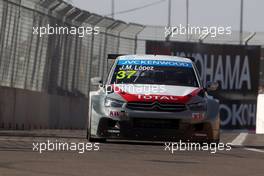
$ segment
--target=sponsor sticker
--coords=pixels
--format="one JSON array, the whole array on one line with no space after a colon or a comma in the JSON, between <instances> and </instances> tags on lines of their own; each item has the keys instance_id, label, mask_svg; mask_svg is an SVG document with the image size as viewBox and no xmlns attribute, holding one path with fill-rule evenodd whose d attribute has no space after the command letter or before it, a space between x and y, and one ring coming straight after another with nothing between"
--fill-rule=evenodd
<instances>
[{"instance_id":1,"label":"sponsor sticker","mask_svg":"<svg viewBox=\"0 0 264 176\"><path fill-rule=\"evenodd\" d=\"M204 118L204 113L192 113L192 120L196 120L197 121L205 119Z\"/></svg>"},{"instance_id":2,"label":"sponsor sticker","mask_svg":"<svg viewBox=\"0 0 264 176\"><path fill-rule=\"evenodd\" d=\"M119 117L121 114L121 112L117 111L110 111L109 115L111 116L109 117Z\"/></svg>"},{"instance_id":3,"label":"sponsor sticker","mask_svg":"<svg viewBox=\"0 0 264 176\"><path fill-rule=\"evenodd\" d=\"M168 66L183 67L192 68L192 64L188 62L176 61L159 60L119 60L117 65L133 65L150 66Z\"/></svg>"}]
</instances>

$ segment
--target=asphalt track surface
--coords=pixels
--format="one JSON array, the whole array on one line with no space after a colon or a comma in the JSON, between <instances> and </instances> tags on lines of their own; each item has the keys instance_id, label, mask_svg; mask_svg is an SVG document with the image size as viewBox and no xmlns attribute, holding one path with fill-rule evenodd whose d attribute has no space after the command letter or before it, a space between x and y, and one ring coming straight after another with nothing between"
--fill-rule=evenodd
<instances>
[{"instance_id":1,"label":"asphalt track surface","mask_svg":"<svg viewBox=\"0 0 264 176\"><path fill-rule=\"evenodd\" d=\"M138 142L128 142L112 141L99 145L99 151L85 151L82 155L75 151L45 151L41 154L37 151L33 151L33 142L45 142L49 140L53 141L74 142L86 143L87 142L83 137L84 135L78 137L77 135L67 136L59 135L51 137L45 136L39 137L11 135L0 135L0 176L39 176L94 176L138 176L142 175L147 176L165 176L169 175L176 176L211 176L215 175L224 176L264 176L264 150L260 146L256 149L244 146L232 147L231 151L218 151L214 154L208 151L175 151L173 154L169 151L165 151L165 147L164 143ZM222 136L221 142L225 143L233 141L240 133L230 133L224 132Z\"/></svg>"}]
</instances>

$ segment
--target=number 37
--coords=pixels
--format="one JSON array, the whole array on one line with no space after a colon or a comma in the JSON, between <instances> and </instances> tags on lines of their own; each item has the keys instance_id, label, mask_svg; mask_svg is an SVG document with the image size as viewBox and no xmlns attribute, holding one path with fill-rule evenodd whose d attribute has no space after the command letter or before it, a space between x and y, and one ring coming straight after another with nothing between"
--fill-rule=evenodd
<instances>
[{"instance_id":1,"label":"number 37","mask_svg":"<svg viewBox=\"0 0 264 176\"><path fill-rule=\"evenodd\" d=\"M122 71L118 71L116 78L117 79L125 79L125 78L129 79L134 75L135 75L137 71L133 70L129 71L125 71L121 70Z\"/></svg>"}]
</instances>

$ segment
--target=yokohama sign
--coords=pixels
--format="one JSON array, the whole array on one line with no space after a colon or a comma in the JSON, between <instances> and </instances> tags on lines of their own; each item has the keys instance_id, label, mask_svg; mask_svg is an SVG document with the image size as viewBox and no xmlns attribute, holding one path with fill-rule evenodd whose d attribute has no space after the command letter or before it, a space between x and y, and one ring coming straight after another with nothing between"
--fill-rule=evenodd
<instances>
[{"instance_id":1,"label":"yokohama sign","mask_svg":"<svg viewBox=\"0 0 264 176\"><path fill-rule=\"evenodd\" d=\"M181 42L171 42L151 41L147 41L146 46L146 54L160 54L181 56L188 57L193 57L200 74L204 86L207 81L217 81L220 85L220 90L212 93L215 97L219 99L221 103L220 107L220 111L222 126L222 128L246 128L250 129L255 128L256 101L258 88L259 78L260 46L221 45L211 44L205 44Z\"/></svg>"}]
</instances>

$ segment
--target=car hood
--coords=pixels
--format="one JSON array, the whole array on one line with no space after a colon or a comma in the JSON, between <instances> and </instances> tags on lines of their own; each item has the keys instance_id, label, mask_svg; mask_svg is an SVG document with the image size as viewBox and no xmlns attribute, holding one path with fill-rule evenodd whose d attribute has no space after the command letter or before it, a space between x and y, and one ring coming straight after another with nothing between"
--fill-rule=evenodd
<instances>
[{"instance_id":1,"label":"car hood","mask_svg":"<svg viewBox=\"0 0 264 176\"><path fill-rule=\"evenodd\" d=\"M178 96L185 96L189 94L198 89L200 88L196 87L180 86L166 85L159 85L141 84L134 84L136 85L128 84L115 84L114 86L117 90L119 89L125 92L130 94L145 95L159 95Z\"/></svg>"},{"instance_id":2,"label":"car hood","mask_svg":"<svg viewBox=\"0 0 264 176\"><path fill-rule=\"evenodd\" d=\"M161 85L157 85L135 84L136 85L129 84L115 84L114 86L113 84L114 91L115 93L120 95L122 98L128 102L149 101L167 102L172 103L178 102L180 103L184 103L188 102L191 98L197 95L202 89L202 88L195 87L181 86Z\"/></svg>"}]
</instances>

